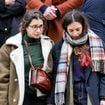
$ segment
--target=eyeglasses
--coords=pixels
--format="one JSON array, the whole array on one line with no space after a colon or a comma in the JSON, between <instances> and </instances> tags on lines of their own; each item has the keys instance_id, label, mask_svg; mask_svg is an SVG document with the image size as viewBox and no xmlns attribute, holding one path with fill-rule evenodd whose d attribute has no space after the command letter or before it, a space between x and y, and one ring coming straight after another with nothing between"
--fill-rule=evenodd
<instances>
[{"instance_id":1,"label":"eyeglasses","mask_svg":"<svg viewBox=\"0 0 105 105\"><path fill-rule=\"evenodd\" d=\"M36 25L30 25L28 26L35 30L38 30L38 27L41 31L44 27L44 25L42 24L38 26Z\"/></svg>"}]
</instances>

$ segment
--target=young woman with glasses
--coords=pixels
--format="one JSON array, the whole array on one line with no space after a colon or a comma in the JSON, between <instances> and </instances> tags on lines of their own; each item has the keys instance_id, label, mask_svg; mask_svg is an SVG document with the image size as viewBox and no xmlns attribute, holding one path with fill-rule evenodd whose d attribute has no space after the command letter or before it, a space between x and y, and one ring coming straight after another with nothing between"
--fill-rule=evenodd
<instances>
[{"instance_id":1,"label":"young woman with glasses","mask_svg":"<svg viewBox=\"0 0 105 105\"><path fill-rule=\"evenodd\" d=\"M45 18L43 17L42 13L36 10L31 10L27 12L26 12L21 23L20 32L14 36L9 38L3 46L1 47L0 52L0 103L3 105L46 105L46 100L47 94L43 94L38 88L35 88L29 85L29 75L30 67L31 67L28 55L28 52L29 50L29 52L31 56L33 65L34 65L47 72L47 73L51 73L52 72L51 65L52 67L51 58L49 61L48 58L49 54L51 49L53 45L53 42L49 37L45 36L45 34L47 27L47 22ZM27 46L26 48L25 42L27 42L28 48L28 50L27 52Z\"/></svg>"}]
</instances>

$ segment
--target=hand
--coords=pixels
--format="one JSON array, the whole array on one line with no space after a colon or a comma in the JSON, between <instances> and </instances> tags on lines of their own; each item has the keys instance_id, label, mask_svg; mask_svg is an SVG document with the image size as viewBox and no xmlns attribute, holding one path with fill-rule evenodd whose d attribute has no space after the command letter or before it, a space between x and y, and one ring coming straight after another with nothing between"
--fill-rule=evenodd
<instances>
[{"instance_id":1,"label":"hand","mask_svg":"<svg viewBox=\"0 0 105 105\"><path fill-rule=\"evenodd\" d=\"M8 5L14 5L15 4L15 0L5 0L5 4Z\"/></svg>"},{"instance_id":2,"label":"hand","mask_svg":"<svg viewBox=\"0 0 105 105\"><path fill-rule=\"evenodd\" d=\"M55 13L56 15L57 8L55 6L51 5L50 7L54 14Z\"/></svg>"},{"instance_id":3,"label":"hand","mask_svg":"<svg viewBox=\"0 0 105 105\"><path fill-rule=\"evenodd\" d=\"M105 100L101 100L100 103L100 105L105 105Z\"/></svg>"},{"instance_id":4,"label":"hand","mask_svg":"<svg viewBox=\"0 0 105 105\"><path fill-rule=\"evenodd\" d=\"M49 6L46 10L43 15L44 15L44 17L48 20L52 20L56 18L57 16L56 15L56 11L57 9L53 6Z\"/></svg>"}]
</instances>

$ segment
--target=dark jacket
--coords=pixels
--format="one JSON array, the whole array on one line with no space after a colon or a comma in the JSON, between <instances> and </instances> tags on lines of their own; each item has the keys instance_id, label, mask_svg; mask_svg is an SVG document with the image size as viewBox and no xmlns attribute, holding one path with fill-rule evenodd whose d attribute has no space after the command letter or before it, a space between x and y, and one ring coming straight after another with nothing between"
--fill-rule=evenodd
<instances>
[{"instance_id":1,"label":"dark jacket","mask_svg":"<svg viewBox=\"0 0 105 105\"><path fill-rule=\"evenodd\" d=\"M14 5L9 6L5 5L5 0L0 0L0 46L4 43L7 38L13 35L14 35L19 32L19 25L22 17L25 11L25 0L16 0Z\"/></svg>"},{"instance_id":2,"label":"dark jacket","mask_svg":"<svg viewBox=\"0 0 105 105\"><path fill-rule=\"evenodd\" d=\"M4 12L5 10L5 1L4 0L0 0L0 12Z\"/></svg>"},{"instance_id":3,"label":"dark jacket","mask_svg":"<svg viewBox=\"0 0 105 105\"><path fill-rule=\"evenodd\" d=\"M90 27L97 35L101 37L104 41L105 43L105 8L104 3L105 5L105 0L85 0L84 6L83 4L82 7L81 6L80 11L85 12L83 13L87 16L90 26Z\"/></svg>"},{"instance_id":4,"label":"dark jacket","mask_svg":"<svg viewBox=\"0 0 105 105\"><path fill-rule=\"evenodd\" d=\"M100 97L103 97L101 96L105 97L105 75L103 74L98 73L90 71L92 70L88 68L87 67L86 74L86 78L85 76L86 80L86 88L88 93L90 97L90 99L92 103L92 105L99 105L99 101ZM54 93L55 89L54 91L55 85L55 81L57 68L58 66L58 62L60 58L60 53L63 42L63 39L61 40L57 43L55 45L52 50L52 55L54 63L53 72L53 85L52 90L49 96L47 101L49 102L47 103L54 103Z\"/></svg>"}]
</instances>

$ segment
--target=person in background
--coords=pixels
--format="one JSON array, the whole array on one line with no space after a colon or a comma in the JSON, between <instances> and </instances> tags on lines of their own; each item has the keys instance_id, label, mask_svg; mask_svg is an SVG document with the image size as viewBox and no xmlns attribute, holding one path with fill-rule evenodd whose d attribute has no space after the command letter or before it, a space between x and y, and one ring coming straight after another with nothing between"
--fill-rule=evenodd
<instances>
[{"instance_id":1,"label":"person in background","mask_svg":"<svg viewBox=\"0 0 105 105\"><path fill-rule=\"evenodd\" d=\"M105 52L104 45L102 39L91 30L90 29L88 25L87 20L84 14L81 12L77 10L72 10L74 11L71 11L66 14L65 15L62 20L62 26L64 30L62 39L56 43L52 49L53 68L53 86L51 90L51 92L47 100L48 105L105 105Z\"/></svg>"},{"instance_id":2,"label":"person in background","mask_svg":"<svg viewBox=\"0 0 105 105\"><path fill-rule=\"evenodd\" d=\"M63 30L62 31L61 22L62 16L69 11L75 8L77 8L81 6L83 4L84 0L26 0L26 7L27 11L31 9L37 9L41 11L46 19L48 20L48 30L47 34L50 38L56 42L57 41L60 39L61 39L62 35L63 34L61 34Z\"/></svg>"},{"instance_id":3,"label":"person in background","mask_svg":"<svg viewBox=\"0 0 105 105\"><path fill-rule=\"evenodd\" d=\"M89 25L90 25L91 30L93 30L105 43L105 6L102 4L105 4L105 0L85 0L84 4L81 6L79 10L82 12L84 12L84 15L87 17Z\"/></svg>"},{"instance_id":4,"label":"person in background","mask_svg":"<svg viewBox=\"0 0 105 105\"><path fill-rule=\"evenodd\" d=\"M14 35L15 34L19 32L19 25L22 17L25 12L25 0L0 0L0 47L3 45L7 38L9 38L9 37Z\"/></svg>"},{"instance_id":5,"label":"person in background","mask_svg":"<svg viewBox=\"0 0 105 105\"><path fill-rule=\"evenodd\" d=\"M28 49L30 53L32 60L33 65L34 65L49 73L53 72L52 71L51 66L51 60L48 60L48 57L51 49L53 45L53 41L47 36L44 35L47 26L47 22L43 15L40 11L35 10L31 10L31 11L25 13L25 14L21 23L20 30L21 31L17 34L7 39L0 49L0 105L46 105L46 100L47 94L43 94L38 88L35 88L29 85L29 73L31 65L30 66L30 61L29 61L27 48L24 41L26 41L28 45Z\"/></svg>"}]
</instances>

